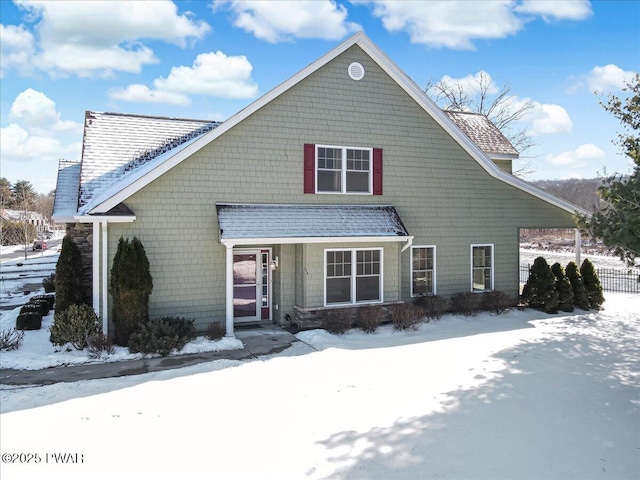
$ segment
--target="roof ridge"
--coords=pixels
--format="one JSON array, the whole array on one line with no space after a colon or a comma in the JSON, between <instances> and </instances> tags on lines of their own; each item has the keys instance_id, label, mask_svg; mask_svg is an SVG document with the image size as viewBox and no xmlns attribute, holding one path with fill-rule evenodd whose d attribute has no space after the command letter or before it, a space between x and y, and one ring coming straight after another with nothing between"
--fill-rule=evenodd
<instances>
[{"instance_id":1,"label":"roof ridge","mask_svg":"<svg viewBox=\"0 0 640 480\"><path fill-rule=\"evenodd\" d=\"M181 117L174 117L151 115L137 114L117 112L107 112L87 111L86 114L103 115L124 117L143 118L162 120L182 121L189 122L212 123L219 124L223 122L212 120L193 119Z\"/></svg>"}]
</instances>

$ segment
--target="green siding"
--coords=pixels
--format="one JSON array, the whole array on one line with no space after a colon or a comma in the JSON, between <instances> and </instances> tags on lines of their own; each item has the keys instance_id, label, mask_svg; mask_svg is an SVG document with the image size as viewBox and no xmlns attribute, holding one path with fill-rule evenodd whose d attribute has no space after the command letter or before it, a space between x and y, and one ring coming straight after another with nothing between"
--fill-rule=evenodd
<instances>
[{"instance_id":1,"label":"green siding","mask_svg":"<svg viewBox=\"0 0 640 480\"><path fill-rule=\"evenodd\" d=\"M495 288L514 294L518 287L518 228L573 227L572 215L491 177L422 109L356 45L125 201L136 215L134 224L109 224L110 256L114 254L119 235L140 237L151 262L154 286L151 302L151 315L174 314L196 318L199 326L224 318L225 249L218 241L215 202L273 203L394 204L416 245L437 244L437 293L447 294L470 288L470 243L491 243L495 245ZM303 194L303 145L307 143L384 148L384 196ZM293 303L306 308L322 306L323 281L321 253L326 245L283 246L279 251L281 266L278 291L281 319L290 312ZM385 249L385 300L409 298L409 250L399 254L400 245L386 244ZM358 83L347 76L347 67L353 60L363 64L367 75Z\"/></svg>"}]
</instances>

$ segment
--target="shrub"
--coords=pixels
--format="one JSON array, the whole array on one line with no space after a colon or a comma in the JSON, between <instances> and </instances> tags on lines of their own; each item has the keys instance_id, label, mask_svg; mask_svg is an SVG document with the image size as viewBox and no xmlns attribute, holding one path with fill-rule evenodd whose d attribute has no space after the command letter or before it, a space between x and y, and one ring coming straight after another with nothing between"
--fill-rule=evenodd
<instances>
[{"instance_id":1,"label":"shrub","mask_svg":"<svg viewBox=\"0 0 640 480\"><path fill-rule=\"evenodd\" d=\"M581 309L586 310L590 308L589 298L584 284L582 276L575 262L568 262L566 269L566 275L570 282L574 296L574 305Z\"/></svg>"},{"instance_id":2,"label":"shrub","mask_svg":"<svg viewBox=\"0 0 640 480\"><path fill-rule=\"evenodd\" d=\"M42 320L42 315L40 311L33 311L29 310L19 314L16 320L16 330L38 330L41 328Z\"/></svg>"},{"instance_id":3,"label":"shrub","mask_svg":"<svg viewBox=\"0 0 640 480\"><path fill-rule=\"evenodd\" d=\"M189 320L182 318L165 317L160 319L154 319L139 326L137 331L131 333L129 341L129 348L132 353L155 354L159 354L163 356L169 355L174 349L180 351L193 335L195 329L193 324L193 320Z\"/></svg>"},{"instance_id":4,"label":"shrub","mask_svg":"<svg viewBox=\"0 0 640 480\"><path fill-rule=\"evenodd\" d=\"M375 332L384 319L385 312L382 306L378 305L367 306L359 307L357 311L356 320L357 327L366 333L371 333Z\"/></svg>"},{"instance_id":5,"label":"shrub","mask_svg":"<svg viewBox=\"0 0 640 480\"><path fill-rule=\"evenodd\" d=\"M410 303L403 303L389 306L392 322L395 330L417 330L423 321L424 317L421 309Z\"/></svg>"},{"instance_id":6,"label":"shrub","mask_svg":"<svg viewBox=\"0 0 640 480\"><path fill-rule=\"evenodd\" d=\"M210 322L207 327L206 337L210 340L215 341L220 340L226 333L226 327L220 322Z\"/></svg>"},{"instance_id":7,"label":"shrub","mask_svg":"<svg viewBox=\"0 0 640 480\"><path fill-rule=\"evenodd\" d=\"M445 312L446 314L449 304L448 298L436 295L420 295L413 300L414 305L422 309L423 312L427 319L439 319Z\"/></svg>"},{"instance_id":8,"label":"shrub","mask_svg":"<svg viewBox=\"0 0 640 480\"><path fill-rule=\"evenodd\" d=\"M459 292L452 295L450 305L450 310L455 313L459 313L465 316L472 316L476 315L481 305L482 296L472 292Z\"/></svg>"},{"instance_id":9,"label":"shrub","mask_svg":"<svg viewBox=\"0 0 640 480\"><path fill-rule=\"evenodd\" d=\"M346 309L336 309L324 310L321 314L322 326L327 332L340 335L346 332L352 327L353 319L353 313L350 309Z\"/></svg>"},{"instance_id":10,"label":"shrub","mask_svg":"<svg viewBox=\"0 0 640 480\"><path fill-rule=\"evenodd\" d=\"M39 301L46 301L48 305L49 310L53 309L55 301L55 295L53 294L46 294L44 295L39 295L32 297L30 301L32 302Z\"/></svg>"},{"instance_id":11,"label":"shrub","mask_svg":"<svg viewBox=\"0 0 640 480\"><path fill-rule=\"evenodd\" d=\"M604 301L605 301L601 284L593 263L589 259L585 259L581 265L580 270L591 308L598 310Z\"/></svg>"},{"instance_id":12,"label":"shrub","mask_svg":"<svg viewBox=\"0 0 640 480\"><path fill-rule=\"evenodd\" d=\"M14 328L5 328L0 331L0 351L10 351L18 349L21 345L23 341L24 337L24 331L19 331Z\"/></svg>"},{"instance_id":13,"label":"shrub","mask_svg":"<svg viewBox=\"0 0 640 480\"><path fill-rule=\"evenodd\" d=\"M42 314L42 309L40 305L38 304L33 303L29 302L29 303L23 305L20 309L20 313L33 312L38 312Z\"/></svg>"},{"instance_id":14,"label":"shrub","mask_svg":"<svg viewBox=\"0 0 640 480\"><path fill-rule=\"evenodd\" d=\"M47 293L55 292L55 273L52 273L52 274L45 278L44 278L42 283L45 291Z\"/></svg>"},{"instance_id":15,"label":"shrub","mask_svg":"<svg viewBox=\"0 0 640 480\"><path fill-rule=\"evenodd\" d=\"M56 301L55 310L56 314L66 311L72 305L82 304L82 277L81 254L78 247L68 234L63 239L61 252L56 265L55 280Z\"/></svg>"},{"instance_id":16,"label":"shrub","mask_svg":"<svg viewBox=\"0 0 640 480\"><path fill-rule=\"evenodd\" d=\"M513 298L501 291L489 291L481 294L481 304L480 308L483 310L490 311L495 314L498 315L505 313L516 303Z\"/></svg>"},{"instance_id":17,"label":"shrub","mask_svg":"<svg viewBox=\"0 0 640 480\"><path fill-rule=\"evenodd\" d=\"M99 358L104 351L108 356L114 353L115 349L109 337L101 332L98 332L87 337L87 349L91 358Z\"/></svg>"},{"instance_id":18,"label":"shrub","mask_svg":"<svg viewBox=\"0 0 640 480\"><path fill-rule=\"evenodd\" d=\"M37 299L31 298L28 305L32 305L40 309L41 313L42 313L43 317L47 315L49 313L50 309L49 305L49 301L40 299Z\"/></svg>"},{"instance_id":19,"label":"shrub","mask_svg":"<svg viewBox=\"0 0 640 480\"><path fill-rule=\"evenodd\" d=\"M152 278L150 272L150 265L143 246L138 238L134 237L132 241L124 240L121 236L114 259L111 274L110 291L113 301L112 318L114 325L114 343L124 346L128 345L132 332L139 330L140 326L146 324L149 319L149 298L153 288Z\"/></svg>"},{"instance_id":20,"label":"shrub","mask_svg":"<svg viewBox=\"0 0 640 480\"><path fill-rule=\"evenodd\" d=\"M564 268L557 262L552 265L551 269L556 279L555 287L559 295L559 303L558 308L565 312L572 312L574 309L574 296L570 281L566 276Z\"/></svg>"},{"instance_id":21,"label":"shrub","mask_svg":"<svg viewBox=\"0 0 640 480\"><path fill-rule=\"evenodd\" d=\"M61 346L69 343L78 350L84 349L87 345L90 336L100 333L101 327L99 320L92 307L83 304L81 305L72 305L65 311L56 313L54 317L54 323L50 330L50 340L52 344Z\"/></svg>"},{"instance_id":22,"label":"shrub","mask_svg":"<svg viewBox=\"0 0 640 480\"><path fill-rule=\"evenodd\" d=\"M537 257L530 269L529 276L522 292L521 299L524 304L532 308L540 309L547 313L557 313L559 302L559 294L555 286L556 279L547 262L543 257Z\"/></svg>"}]
</instances>

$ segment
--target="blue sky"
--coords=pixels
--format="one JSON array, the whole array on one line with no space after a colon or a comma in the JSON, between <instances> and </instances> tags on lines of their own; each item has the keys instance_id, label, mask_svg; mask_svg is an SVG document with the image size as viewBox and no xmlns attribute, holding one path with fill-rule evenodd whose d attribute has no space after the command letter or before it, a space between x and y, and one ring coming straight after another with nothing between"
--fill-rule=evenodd
<instances>
[{"instance_id":1,"label":"blue sky","mask_svg":"<svg viewBox=\"0 0 640 480\"><path fill-rule=\"evenodd\" d=\"M603 94L622 95L621 88L640 67L640 1L530 1L526 0L484 1L349 1L336 0L292 1L147 1L133 2L0 0L1 33L0 175L14 182L25 178L44 194L55 187L58 158L80 158L83 122L85 110L224 120L328 51L356 31L362 30L421 87L429 80L466 82L483 71L496 89L509 84L514 105L531 99L534 107L518 126L529 131L536 145L525 153L533 171L525 179L591 178L603 173L629 172L630 164L612 143L621 127L599 104Z\"/></svg>"}]
</instances>

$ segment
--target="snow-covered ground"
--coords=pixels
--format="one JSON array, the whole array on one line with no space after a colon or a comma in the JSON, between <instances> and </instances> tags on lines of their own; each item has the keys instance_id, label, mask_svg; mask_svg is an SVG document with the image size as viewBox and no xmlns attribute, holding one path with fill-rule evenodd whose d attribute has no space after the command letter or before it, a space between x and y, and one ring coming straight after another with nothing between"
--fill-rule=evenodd
<instances>
[{"instance_id":1,"label":"snow-covered ground","mask_svg":"<svg viewBox=\"0 0 640 480\"><path fill-rule=\"evenodd\" d=\"M125 478L146 479L244 478L259 479L342 478L390 479L394 478L511 479L640 479L640 309L637 295L609 294L603 311L550 315L530 310L465 317L448 315L413 332L395 332L388 325L371 335L353 330L340 337L318 330L299 333L300 342L281 354L250 361L221 360L181 369L142 375L27 388L1 388L0 393L2 454L0 478L97 479ZM57 464L53 453L80 454L82 463Z\"/></svg>"},{"instance_id":2,"label":"snow-covered ground","mask_svg":"<svg viewBox=\"0 0 640 480\"><path fill-rule=\"evenodd\" d=\"M535 258L540 256L544 257L549 265L558 262L564 267L571 261L575 261L575 254L573 250L569 249L562 251L557 251L543 250L532 248L520 248L520 264L525 265L533 265ZM587 254L581 254L581 261L587 258L593 263L596 268L607 269L627 269L626 264L617 257L609 255Z\"/></svg>"}]
</instances>

